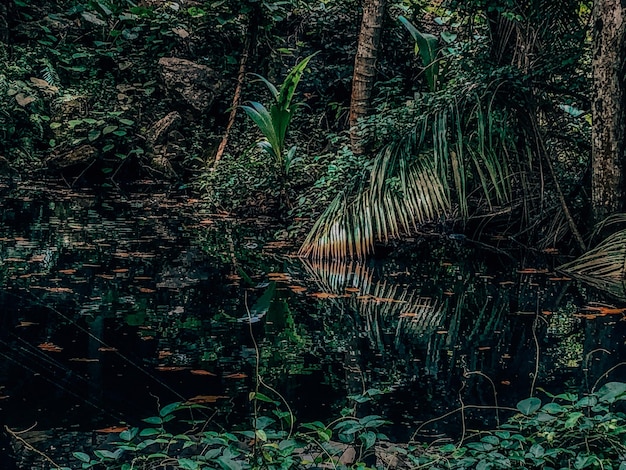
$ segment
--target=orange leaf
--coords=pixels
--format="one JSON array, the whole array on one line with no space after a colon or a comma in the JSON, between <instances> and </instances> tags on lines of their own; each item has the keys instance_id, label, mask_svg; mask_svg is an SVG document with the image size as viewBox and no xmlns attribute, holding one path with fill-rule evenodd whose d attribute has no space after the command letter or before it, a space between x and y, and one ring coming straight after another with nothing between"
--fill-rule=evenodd
<instances>
[{"instance_id":1,"label":"orange leaf","mask_svg":"<svg viewBox=\"0 0 626 470\"><path fill-rule=\"evenodd\" d=\"M317 299L322 299L337 298L338 296L337 294L324 292L317 292L309 294L312 297L319 298Z\"/></svg>"},{"instance_id":2,"label":"orange leaf","mask_svg":"<svg viewBox=\"0 0 626 470\"><path fill-rule=\"evenodd\" d=\"M189 369L189 367L175 366L157 366L155 369L159 371L166 372L173 372L187 370Z\"/></svg>"},{"instance_id":3,"label":"orange leaf","mask_svg":"<svg viewBox=\"0 0 626 470\"><path fill-rule=\"evenodd\" d=\"M227 396L223 396L203 395L198 395L196 396L191 398L187 400L187 403L197 404L206 403L214 403L219 399L228 398Z\"/></svg>"},{"instance_id":4,"label":"orange leaf","mask_svg":"<svg viewBox=\"0 0 626 470\"><path fill-rule=\"evenodd\" d=\"M125 431L129 429L128 426L110 426L110 427L99 429L94 432L103 433L119 433Z\"/></svg>"},{"instance_id":5,"label":"orange leaf","mask_svg":"<svg viewBox=\"0 0 626 470\"><path fill-rule=\"evenodd\" d=\"M244 373L235 373L227 375L226 374L225 378L236 379L242 379L247 377L248 376Z\"/></svg>"},{"instance_id":6,"label":"orange leaf","mask_svg":"<svg viewBox=\"0 0 626 470\"><path fill-rule=\"evenodd\" d=\"M215 376L217 375L213 373L205 370L195 369L197 370L191 370L190 373L195 375L210 376Z\"/></svg>"},{"instance_id":7,"label":"orange leaf","mask_svg":"<svg viewBox=\"0 0 626 470\"><path fill-rule=\"evenodd\" d=\"M38 345L39 348L45 351L52 352L60 352L64 349L63 348L49 342L45 342Z\"/></svg>"}]
</instances>

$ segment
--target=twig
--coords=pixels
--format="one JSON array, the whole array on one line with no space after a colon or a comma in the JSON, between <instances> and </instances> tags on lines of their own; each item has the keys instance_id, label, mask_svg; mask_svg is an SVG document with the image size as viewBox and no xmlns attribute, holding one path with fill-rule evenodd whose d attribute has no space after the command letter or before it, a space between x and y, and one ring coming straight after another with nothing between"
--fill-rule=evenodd
<instances>
[{"instance_id":1,"label":"twig","mask_svg":"<svg viewBox=\"0 0 626 470\"><path fill-rule=\"evenodd\" d=\"M29 443L18 435L18 432L15 432L6 425L4 427L7 432L14 438L24 445L27 449L39 455L49 462L54 468L60 469L64 468L59 465L47 455L34 447Z\"/></svg>"},{"instance_id":2,"label":"twig","mask_svg":"<svg viewBox=\"0 0 626 470\"><path fill-rule=\"evenodd\" d=\"M249 31L246 37L244 48L240 62L238 73L237 83L233 97L229 118L224 134L216 153L213 168L216 167L226 148L231 129L234 124L241 97L241 93L245 79L247 63L252 43L253 31ZM254 20L250 17L248 28L251 30Z\"/></svg>"}]
</instances>

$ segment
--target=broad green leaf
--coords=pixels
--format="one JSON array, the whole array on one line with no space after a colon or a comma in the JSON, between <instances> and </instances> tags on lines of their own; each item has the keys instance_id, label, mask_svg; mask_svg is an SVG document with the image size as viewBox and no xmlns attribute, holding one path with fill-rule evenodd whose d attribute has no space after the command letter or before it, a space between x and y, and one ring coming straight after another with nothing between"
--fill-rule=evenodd
<instances>
[{"instance_id":1,"label":"broad green leaf","mask_svg":"<svg viewBox=\"0 0 626 470\"><path fill-rule=\"evenodd\" d=\"M581 418L585 415L584 414L580 412L574 412L569 414L564 424L565 429L573 428L579 420Z\"/></svg>"},{"instance_id":2,"label":"broad green leaf","mask_svg":"<svg viewBox=\"0 0 626 470\"><path fill-rule=\"evenodd\" d=\"M439 70L439 64L437 60L438 40L436 36L426 33L422 33L417 30L414 25L403 16L399 16L398 19L413 37L415 41L422 60L422 63L425 69L425 73L429 87L432 92L437 91Z\"/></svg>"},{"instance_id":3,"label":"broad green leaf","mask_svg":"<svg viewBox=\"0 0 626 470\"><path fill-rule=\"evenodd\" d=\"M158 417L154 416L152 417L145 418L141 421L143 421L149 424L162 424L163 421L161 417Z\"/></svg>"},{"instance_id":4,"label":"broad green leaf","mask_svg":"<svg viewBox=\"0 0 626 470\"><path fill-rule=\"evenodd\" d=\"M181 470L198 470L202 468L200 463L197 461L187 458L178 458L178 464Z\"/></svg>"},{"instance_id":5,"label":"broad green leaf","mask_svg":"<svg viewBox=\"0 0 626 470\"><path fill-rule=\"evenodd\" d=\"M602 387L597 393L599 402L612 403L618 400L626 399L626 383L620 382L609 382Z\"/></svg>"},{"instance_id":6,"label":"broad green leaf","mask_svg":"<svg viewBox=\"0 0 626 470\"><path fill-rule=\"evenodd\" d=\"M531 397L521 401L517 405L517 409L523 414L528 416L536 412L541 406L541 400L535 397Z\"/></svg>"},{"instance_id":7,"label":"broad green leaf","mask_svg":"<svg viewBox=\"0 0 626 470\"><path fill-rule=\"evenodd\" d=\"M364 433L359 435L359 438L363 444L363 445L366 450L374 446L374 445L376 441L376 435L373 431L368 431Z\"/></svg>"},{"instance_id":8,"label":"broad green leaf","mask_svg":"<svg viewBox=\"0 0 626 470\"><path fill-rule=\"evenodd\" d=\"M87 454L83 452L73 452L72 455L79 460L86 463L89 463L91 459L91 457Z\"/></svg>"},{"instance_id":9,"label":"broad green leaf","mask_svg":"<svg viewBox=\"0 0 626 470\"><path fill-rule=\"evenodd\" d=\"M567 409L562 406L556 403L548 403L542 407L542 410L550 414L559 414L565 411Z\"/></svg>"},{"instance_id":10,"label":"broad green leaf","mask_svg":"<svg viewBox=\"0 0 626 470\"><path fill-rule=\"evenodd\" d=\"M164 417L170 414L176 410L181 407L181 402L176 402L169 404L162 408L159 412L160 416Z\"/></svg>"}]
</instances>

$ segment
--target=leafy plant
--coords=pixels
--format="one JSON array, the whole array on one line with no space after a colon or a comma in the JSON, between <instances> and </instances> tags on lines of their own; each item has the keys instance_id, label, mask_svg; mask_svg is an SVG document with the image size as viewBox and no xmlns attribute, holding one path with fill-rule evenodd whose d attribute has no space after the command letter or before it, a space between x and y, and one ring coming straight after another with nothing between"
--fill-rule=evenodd
<instances>
[{"instance_id":1,"label":"leafy plant","mask_svg":"<svg viewBox=\"0 0 626 470\"><path fill-rule=\"evenodd\" d=\"M431 92L437 92L439 80L439 63L437 59L439 42L435 35L420 32L408 19L403 16L399 16L398 19L409 32L415 41L416 47L416 53L420 54L426 78Z\"/></svg>"},{"instance_id":2,"label":"leafy plant","mask_svg":"<svg viewBox=\"0 0 626 470\"><path fill-rule=\"evenodd\" d=\"M309 62L317 54L312 54L295 65L286 77L279 90L265 78L257 75L269 89L274 100L269 109L259 102L251 101L249 105L242 106L242 108L258 127L264 136L262 140L258 142L258 146L273 158L287 176L295 160L296 146L285 153L285 140L287 131L298 104L292 104L295 91Z\"/></svg>"}]
</instances>

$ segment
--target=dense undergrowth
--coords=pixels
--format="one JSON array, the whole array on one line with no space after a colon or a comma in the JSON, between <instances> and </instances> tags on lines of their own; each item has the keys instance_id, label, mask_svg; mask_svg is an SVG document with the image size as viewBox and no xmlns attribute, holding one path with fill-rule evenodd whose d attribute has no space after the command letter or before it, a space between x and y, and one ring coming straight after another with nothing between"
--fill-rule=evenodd
<instances>
[{"instance_id":1,"label":"dense undergrowth","mask_svg":"<svg viewBox=\"0 0 626 470\"><path fill-rule=\"evenodd\" d=\"M147 426L126 429L101 448L90 453L79 451L74 452L78 468L135 469L167 468L191 470L212 469L363 468L504 469L509 468L574 469L622 469L626 467L626 416L622 411L626 393L626 383L610 382L588 394L566 393L554 395L544 391L541 398L531 397L519 402L516 409L499 409L510 417L495 429L478 431L463 429L461 439L454 441L421 442L414 437L432 422L422 423L408 443L393 442L382 432L391 423L377 415L360 415L357 404L369 402L383 391L373 389L349 398L354 406L345 408L336 420L325 424L318 421L297 424L288 407L284 411L280 403L259 392L250 392L254 416L249 428L229 431L210 430L210 423L192 418L204 405L177 402L162 408L158 415L144 419ZM187 423L189 432L180 432L181 423ZM464 414L468 410L461 408L453 412Z\"/></svg>"}]
</instances>

